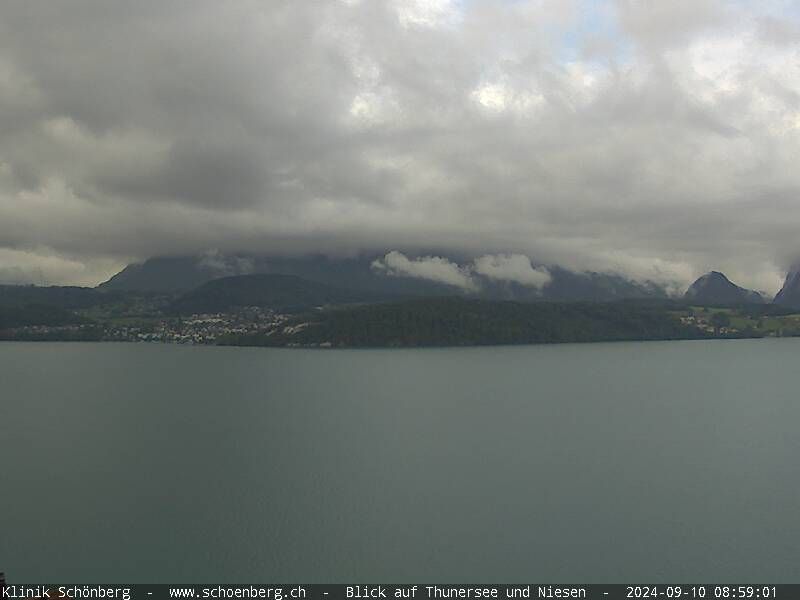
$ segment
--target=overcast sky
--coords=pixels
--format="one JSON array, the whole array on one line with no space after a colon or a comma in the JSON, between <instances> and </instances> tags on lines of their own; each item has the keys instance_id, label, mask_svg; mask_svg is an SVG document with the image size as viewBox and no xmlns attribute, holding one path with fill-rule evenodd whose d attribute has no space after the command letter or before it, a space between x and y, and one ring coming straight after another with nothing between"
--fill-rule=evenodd
<instances>
[{"instance_id":1,"label":"overcast sky","mask_svg":"<svg viewBox=\"0 0 800 600\"><path fill-rule=\"evenodd\" d=\"M477 256L501 252L524 254L535 263L607 271L685 285L708 269L722 270L740 285L775 292L788 265L800 255L800 14L794 1L608 0L3 0L0 4L0 281L96 284L129 262L155 255L245 251L271 253L400 251L410 256L423 247Z\"/></svg>"}]
</instances>

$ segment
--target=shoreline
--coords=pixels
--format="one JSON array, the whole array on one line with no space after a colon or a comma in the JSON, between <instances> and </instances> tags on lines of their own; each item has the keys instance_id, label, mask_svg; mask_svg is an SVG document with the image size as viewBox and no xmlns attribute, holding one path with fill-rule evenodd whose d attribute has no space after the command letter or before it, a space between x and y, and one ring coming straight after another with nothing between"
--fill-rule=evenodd
<instances>
[{"instance_id":1,"label":"shoreline","mask_svg":"<svg viewBox=\"0 0 800 600\"><path fill-rule=\"evenodd\" d=\"M562 341L506 343L435 344L401 345L368 345L280 344L270 345L223 343L189 343L169 341L111 340L34 339L0 339L0 344L29 344L34 345L50 343L57 344L108 344L154 346L215 348L260 348L284 350L316 350L320 351L343 350L398 350L443 349L492 348L510 348L534 346L539 347L578 345L665 342L725 342L747 340L781 340L800 339L800 336L738 336L653 338L607 339L580 341Z\"/></svg>"}]
</instances>

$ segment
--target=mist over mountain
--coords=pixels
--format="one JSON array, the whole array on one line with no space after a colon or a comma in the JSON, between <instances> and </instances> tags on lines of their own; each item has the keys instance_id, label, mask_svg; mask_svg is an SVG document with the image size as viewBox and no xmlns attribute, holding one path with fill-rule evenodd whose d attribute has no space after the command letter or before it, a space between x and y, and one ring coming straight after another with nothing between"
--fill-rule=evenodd
<instances>
[{"instance_id":1,"label":"mist over mountain","mask_svg":"<svg viewBox=\"0 0 800 600\"><path fill-rule=\"evenodd\" d=\"M181 295L169 305L168 311L175 314L220 313L244 307L261 307L281 311L294 311L328 305L342 305L386 300L391 297L374 293L344 289L300 278L293 275L273 274L253 274L225 277L209 281Z\"/></svg>"},{"instance_id":2,"label":"mist over mountain","mask_svg":"<svg viewBox=\"0 0 800 600\"><path fill-rule=\"evenodd\" d=\"M189 290L217 278L248 273L254 270L249 266L240 268L238 263L222 264L196 257L155 257L144 262L131 264L97 287L102 290L123 291L172 292Z\"/></svg>"},{"instance_id":3,"label":"mist over mountain","mask_svg":"<svg viewBox=\"0 0 800 600\"><path fill-rule=\"evenodd\" d=\"M460 257L428 256L409 258L395 250L383 255L348 258L334 258L318 255L295 258L245 255L226 256L219 254L190 257L160 257L127 267L99 286L100 290L166 292L187 291L217 279L237 275L268 274L288 275L342 289L400 296L429 296L462 295L492 299L527 301L544 300L573 301L609 301L632 298L664 298L668 296L661 286L651 282L640 283L615 274L573 272L557 266L547 267L532 265L525 256L503 254L482 256L471 260Z\"/></svg>"},{"instance_id":4,"label":"mist over mountain","mask_svg":"<svg viewBox=\"0 0 800 600\"><path fill-rule=\"evenodd\" d=\"M760 304L765 302L765 298L758 292L743 288L732 283L722 272L712 271L698 278L688 289L684 296L685 300L704 305L749 304Z\"/></svg>"}]
</instances>

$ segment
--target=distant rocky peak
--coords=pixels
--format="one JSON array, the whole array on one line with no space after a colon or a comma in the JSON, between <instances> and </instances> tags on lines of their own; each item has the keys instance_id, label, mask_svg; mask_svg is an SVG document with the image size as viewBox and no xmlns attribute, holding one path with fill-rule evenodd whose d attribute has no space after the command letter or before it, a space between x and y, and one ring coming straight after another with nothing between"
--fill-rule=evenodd
<instances>
[{"instance_id":1,"label":"distant rocky peak","mask_svg":"<svg viewBox=\"0 0 800 600\"><path fill-rule=\"evenodd\" d=\"M795 264L795 266L788 272L783 286L774 299L774 303L787 306L800 308L800 264Z\"/></svg>"},{"instance_id":2,"label":"distant rocky peak","mask_svg":"<svg viewBox=\"0 0 800 600\"><path fill-rule=\"evenodd\" d=\"M689 301L705 304L735 304L764 303L764 298L760 293L740 287L730 281L721 271L711 271L698 278L688 289L684 297Z\"/></svg>"},{"instance_id":3,"label":"distant rocky peak","mask_svg":"<svg viewBox=\"0 0 800 600\"><path fill-rule=\"evenodd\" d=\"M719 271L711 271L700 278L705 281L717 281L730 283L733 285L732 283L725 274Z\"/></svg>"}]
</instances>

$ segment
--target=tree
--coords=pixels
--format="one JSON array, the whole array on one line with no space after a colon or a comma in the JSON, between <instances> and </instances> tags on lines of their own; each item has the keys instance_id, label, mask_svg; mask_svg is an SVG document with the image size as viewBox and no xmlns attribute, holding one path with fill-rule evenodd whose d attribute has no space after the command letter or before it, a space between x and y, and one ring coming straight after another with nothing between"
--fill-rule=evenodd
<instances>
[{"instance_id":1,"label":"tree","mask_svg":"<svg viewBox=\"0 0 800 600\"><path fill-rule=\"evenodd\" d=\"M711 323L714 327L716 335L719 335L720 331L722 328L730 326L731 320L729 314L725 312L715 312L711 317Z\"/></svg>"}]
</instances>

